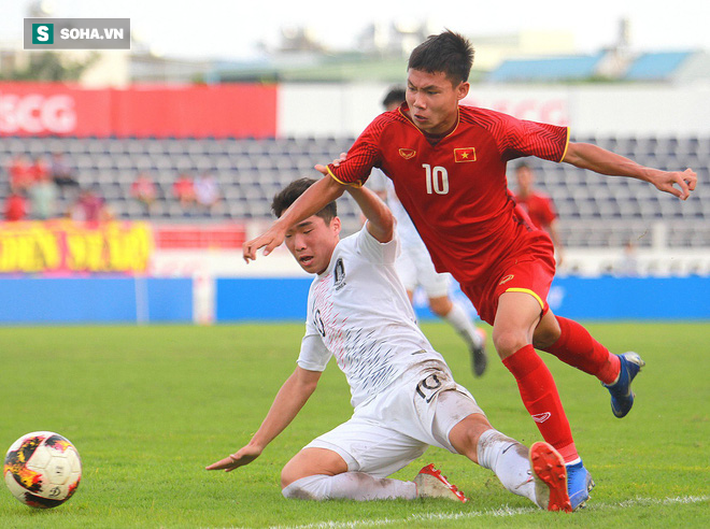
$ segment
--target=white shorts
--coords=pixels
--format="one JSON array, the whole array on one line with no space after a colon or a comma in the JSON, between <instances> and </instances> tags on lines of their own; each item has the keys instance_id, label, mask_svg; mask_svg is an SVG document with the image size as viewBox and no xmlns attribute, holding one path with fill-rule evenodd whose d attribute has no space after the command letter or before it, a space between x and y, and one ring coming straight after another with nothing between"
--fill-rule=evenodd
<instances>
[{"instance_id":1,"label":"white shorts","mask_svg":"<svg viewBox=\"0 0 710 529\"><path fill-rule=\"evenodd\" d=\"M424 453L429 446L436 446L457 453L449 441L449 433L454 426L471 414L484 414L471 394L466 389L455 382L448 367L441 362L429 361L395 386L356 408L351 419L309 443L305 448L325 448L338 453L348 465L348 471L361 471L377 477L386 477L403 468Z\"/></svg>"},{"instance_id":2,"label":"white shorts","mask_svg":"<svg viewBox=\"0 0 710 529\"><path fill-rule=\"evenodd\" d=\"M429 298L446 297L449 293L451 282L451 278L449 274L437 272L426 248L423 244L421 246L403 245L401 253L396 262L397 271L407 291L414 292L417 287L421 287Z\"/></svg>"}]
</instances>

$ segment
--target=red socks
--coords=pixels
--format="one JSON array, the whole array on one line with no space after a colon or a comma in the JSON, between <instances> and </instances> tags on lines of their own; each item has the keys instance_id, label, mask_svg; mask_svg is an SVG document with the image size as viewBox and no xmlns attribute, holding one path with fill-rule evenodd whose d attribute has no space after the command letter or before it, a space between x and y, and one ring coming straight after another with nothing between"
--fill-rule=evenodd
<instances>
[{"instance_id":1,"label":"red socks","mask_svg":"<svg viewBox=\"0 0 710 529\"><path fill-rule=\"evenodd\" d=\"M601 344L595 340L583 326L576 322L559 316L555 316L561 328L560 338L552 345L543 350L555 356L566 363L596 377L605 384L612 384L617 380L620 370L620 361L618 357L612 354Z\"/></svg>"},{"instance_id":2,"label":"red socks","mask_svg":"<svg viewBox=\"0 0 710 529\"><path fill-rule=\"evenodd\" d=\"M554 380L549 370L542 360L535 351L532 345L526 345L515 353L502 361L516 379L523 402L527 410L535 421L544 439L560 452L566 462L574 461L578 456L572 436L570 427L561 403Z\"/></svg>"},{"instance_id":3,"label":"red socks","mask_svg":"<svg viewBox=\"0 0 710 529\"><path fill-rule=\"evenodd\" d=\"M566 463L575 460L578 456L573 440L569 424L563 409L554 380L547 367L531 345L526 345L515 353L502 361L516 379L523 402L527 410L535 421L544 439L559 451ZM620 360L592 337L586 329L575 321L556 316L561 329L560 338L551 346L543 349L566 363L595 376L605 384L612 384L617 380L620 370Z\"/></svg>"}]
</instances>

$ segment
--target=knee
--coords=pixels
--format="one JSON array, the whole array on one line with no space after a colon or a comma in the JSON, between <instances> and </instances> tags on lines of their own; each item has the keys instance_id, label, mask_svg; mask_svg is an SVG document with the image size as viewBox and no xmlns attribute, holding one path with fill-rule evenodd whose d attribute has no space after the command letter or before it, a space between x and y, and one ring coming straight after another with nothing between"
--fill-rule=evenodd
<instances>
[{"instance_id":1,"label":"knee","mask_svg":"<svg viewBox=\"0 0 710 529\"><path fill-rule=\"evenodd\" d=\"M453 307L452 301L447 297L441 298L429 298L429 305L432 312L438 317L443 318L447 316L451 311Z\"/></svg>"},{"instance_id":2,"label":"knee","mask_svg":"<svg viewBox=\"0 0 710 529\"><path fill-rule=\"evenodd\" d=\"M308 476L298 479L287 485L284 485L282 476L282 495L287 499L293 499L317 501L325 499L322 481L328 477L319 475Z\"/></svg>"},{"instance_id":3,"label":"knee","mask_svg":"<svg viewBox=\"0 0 710 529\"><path fill-rule=\"evenodd\" d=\"M302 477L304 477L289 461L282 469L280 478L282 491L284 489Z\"/></svg>"},{"instance_id":4,"label":"knee","mask_svg":"<svg viewBox=\"0 0 710 529\"><path fill-rule=\"evenodd\" d=\"M493 328L492 339L496 350L501 359L505 359L513 354L529 343L526 334L512 329L504 330Z\"/></svg>"}]
</instances>

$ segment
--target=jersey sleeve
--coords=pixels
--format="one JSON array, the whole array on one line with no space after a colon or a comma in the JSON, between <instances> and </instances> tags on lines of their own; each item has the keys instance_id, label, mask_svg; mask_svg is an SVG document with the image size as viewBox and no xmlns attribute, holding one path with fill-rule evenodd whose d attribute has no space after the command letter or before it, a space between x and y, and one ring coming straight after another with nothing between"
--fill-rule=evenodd
<instances>
[{"instance_id":1,"label":"jersey sleeve","mask_svg":"<svg viewBox=\"0 0 710 529\"><path fill-rule=\"evenodd\" d=\"M307 325L307 331L302 340L299 356L296 364L303 369L311 371L324 371L332 354L326 347L320 335L315 328L309 331Z\"/></svg>"},{"instance_id":2,"label":"jersey sleeve","mask_svg":"<svg viewBox=\"0 0 710 529\"><path fill-rule=\"evenodd\" d=\"M517 119L511 116L505 116L505 125L502 134L498 139L501 144L503 156L509 160L526 156L533 156L550 161L561 162L566 153L569 140L569 131L568 127Z\"/></svg>"},{"instance_id":3,"label":"jersey sleeve","mask_svg":"<svg viewBox=\"0 0 710 529\"><path fill-rule=\"evenodd\" d=\"M329 175L341 184L353 185L360 188L367 180L373 167L379 167L380 159L379 139L386 122L384 114L377 118L362 132L348 152L345 160L336 167L332 164L328 165Z\"/></svg>"},{"instance_id":4,"label":"jersey sleeve","mask_svg":"<svg viewBox=\"0 0 710 529\"><path fill-rule=\"evenodd\" d=\"M385 243L381 243L371 235L367 229L367 225L365 225L356 236L357 238L356 243L357 251L369 261L379 264L390 264L394 263L399 253L399 243L396 231L392 239Z\"/></svg>"}]
</instances>

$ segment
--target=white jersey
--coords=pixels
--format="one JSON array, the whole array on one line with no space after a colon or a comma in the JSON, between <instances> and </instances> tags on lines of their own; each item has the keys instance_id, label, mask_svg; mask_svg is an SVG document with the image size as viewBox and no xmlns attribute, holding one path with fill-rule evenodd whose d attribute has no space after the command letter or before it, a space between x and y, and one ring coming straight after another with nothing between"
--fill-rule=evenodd
<instances>
[{"instance_id":1,"label":"white jersey","mask_svg":"<svg viewBox=\"0 0 710 529\"><path fill-rule=\"evenodd\" d=\"M381 170L373 167L368 183L373 191L386 193L386 202L397 221L397 230L402 246L402 252L397 262L398 271L406 289L414 294L418 287L422 288L428 298L448 297L451 283L450 274L437 272L430 256L429 252L409 216L396 195L393 183Z\"/></svg>"},{"instance_id":2,"label":"white jersey","mask_svg":"<svg viewBox=\"0 0 710 529\"><path fill-rule=\"evenodd\" d=\"M431 360L444 361L442 356L436 352L418 327L412 307L394 266L398 251L398 241L396 237L388 243L380 243L363 227L359 232L340 241L335 248L327 269L315 278L309 291L306 330L297 364L302 368L313 371L323 371L331 356L335 356L338 365L345 374L351 389L351 404L356 407L379 394L413 366Z\"/></svg>"}]
</instances>

